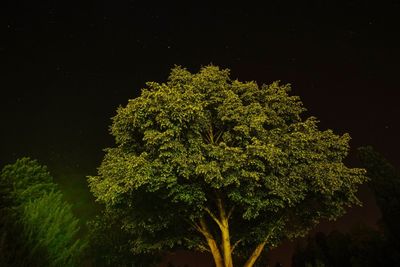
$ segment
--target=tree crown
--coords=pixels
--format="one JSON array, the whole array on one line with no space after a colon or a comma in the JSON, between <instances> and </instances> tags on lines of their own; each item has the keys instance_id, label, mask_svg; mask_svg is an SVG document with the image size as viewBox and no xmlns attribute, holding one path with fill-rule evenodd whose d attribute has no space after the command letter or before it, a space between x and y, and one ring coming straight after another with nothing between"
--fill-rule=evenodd
<instances>
[{"instance_id":1,"label":"tree crown","mask_svg":"<svg viewBox=\"0 0 400 267\"><path fill-rule=\"evenodd\" d=\"M207 216L208 220L218 222L222 215L229 219L233 234L231 239L244 245L255 244L268 240L269 246L274 246L284 239L302 235L322 218L333 219L343 214L347 206L358 203L355 193L358 185L365 181L364 170L346 167L343 163L349 149L349 134L337 135L330 130L320 131L317 126L318 120L313 117L303 119L302 114L305 110L299 97L290 95L290 84L282 85L278 82L267 85L258 86L256 82L240 82L229 77L229 70L222 70L215 66L205 66L196 75L181 67L174 67L166 83L149 82L139 97L130 100L125 107L119 107L112 123L111 132L116 142L116 147L106 149L106 155L99 169L99 176L89 177L90 187L98 201L105 203L108 209L125 214L126 229L136 232L140 238L134 242L139 251L185 244L201 248L200 240L194 236L186 243L188 237L193 235L193 229L182 225L195 225L196 220Z\"/></svg>"}]
</instances>

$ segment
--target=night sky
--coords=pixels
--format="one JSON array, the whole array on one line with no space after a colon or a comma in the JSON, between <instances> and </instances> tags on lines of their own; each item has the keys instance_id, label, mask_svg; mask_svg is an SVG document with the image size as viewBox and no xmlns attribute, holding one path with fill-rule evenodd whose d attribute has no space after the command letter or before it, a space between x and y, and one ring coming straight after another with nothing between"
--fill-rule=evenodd
<instances>
[{"instance_id":1,"label":"night sky","mask_svg":"<svg viewBox=\"0 0 400 267\"><path fill-rule=\"evenodd\" d=\"M138 95L147 81L165 82L171 67L181 65L196 73L201 66L212 64L231 69L232 77L244 81L253 80L261 84L277 80L292 84L294 94L300 96L308 110L307 114L319 117L321 129L331 128L337 133L350 133L352 151L348 163L356 165L355 149L362 145L372 145L396 166L400 166L399 142L400 128L398 121L400 114L399 96L400 39L398 18L400 3L396 1L345 1L320 1L270 1L262 6L248 1L221 4L193 1L178 4L166 1L108 1L1 1L0 48L0 94L1 100L0 165L4 166L22 156L30 156L47 165L70 199L75 201L77 211L89 217L91 211L85 175L94 175L103 155L102 149L114 145L108 130L117 107ZM337 224L339 228L359 220L375 221L378 213L371 196L365 189L361 194L365 202L364 208L355 209Z\"/></svg>"}]
</instances>

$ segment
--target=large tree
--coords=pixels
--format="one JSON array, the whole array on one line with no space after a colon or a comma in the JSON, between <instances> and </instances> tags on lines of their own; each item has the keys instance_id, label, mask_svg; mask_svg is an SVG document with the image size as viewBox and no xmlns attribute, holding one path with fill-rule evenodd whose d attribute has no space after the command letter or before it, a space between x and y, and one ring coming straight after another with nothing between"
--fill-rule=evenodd
<instances>
[{"instance_id":1,"label":"large tree","mask_svg":"<svg viewBox=\"0 0 400 267\"><path fill-rule=\"evenodd\" d=\"M334 219L343 214L348 206L359 203L355 195L358 185L365 181L364 170L346 167L343 163L349 149L349 134L337 135L330 130L320 131L317 126L318 121L315 117L301 118L305 110L299 97L289 95L290 85L282 85L277 82L259 87L255 82L242 82L230 79L228 70L222 70L214 66L208 66L193 74L181 67L174 67L166 83L149 82L139 97L129 101L125 107L118 108L111 127L111 133L115 138L116 146L107 150L97 176L89 177L89 185L98 202L105 203L106 209L122 218L123 229L133 236L130 243L132 251L137 254L183 247L210 251L217 267L233 267L233 256L244 260L244 266L252 267L264 249L275 246L284 240L301 236L322 219Z\"/></svg>"}]
</instances>

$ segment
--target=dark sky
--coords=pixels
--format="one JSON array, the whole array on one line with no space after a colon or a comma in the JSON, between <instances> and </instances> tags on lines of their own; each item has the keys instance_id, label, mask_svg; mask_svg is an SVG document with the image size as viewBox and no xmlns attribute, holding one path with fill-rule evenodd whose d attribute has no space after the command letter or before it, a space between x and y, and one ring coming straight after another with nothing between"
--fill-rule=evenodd
<instances>
[{"instance_id":1,"label":"dark sky","mask_svg":"<svg viewBox=\"0 0 400 267\"><path fill-rule=\"evenodd\" d=\"M94 174L103 156L102 149L112 145L112 139L107 130L118 105L125 105L128 99L137 96L146 81L165 81L170 68L176 63L196 72L200 66L212 63L231 70L232 76L241 80L254 80L260 83L269 83L275 80L293 84L293 94L299 95L308 109L308 114L316 116L321 120L321 128L331 128L338 133L349 132L353 139L351 145L353 149L362 145L372 145L396 165L400 166L399 142L400 128L398 121L400 113L399 96L400 44L398 16L400 9L399 1L305 1L265 1L263 6L247 1L221 4L193 1L178 4L170 1L23 1L10 0L1 2L0 47L0 94L1 98L0 165L8 163L24 155L29 155L48 165L57 178L69 174L73 179L60 179L72 196L79 186L85 185L85 175Z\"/></svg>"}]
</instances>

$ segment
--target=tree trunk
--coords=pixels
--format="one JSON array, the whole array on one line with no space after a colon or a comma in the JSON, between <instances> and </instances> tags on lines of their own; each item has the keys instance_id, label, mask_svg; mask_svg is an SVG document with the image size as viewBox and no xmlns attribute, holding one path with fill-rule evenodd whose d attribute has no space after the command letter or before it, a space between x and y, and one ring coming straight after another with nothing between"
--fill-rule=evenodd
<instances>
[{"instance_id":1,"label":"tree trunk","mask_svg":"<svg viewBox=\"0 0 400 267\"><path fill-rule=\"evenodd\" d=\"M232 247L230 241L229 224L228 222L233 210L232 208L227 214L222 200L219 194L216 192L216 202L219 213L219 217L210 209L207 207L203 208L218 226L221 232L221 245L223 259L221 256L221 253L216 243L215 239L210 232L204 219L205 218L201 218L200 223L201 228L199 231L203 234L207 241L208 245L216 263L217 267L220 265L217 264L223 264L220 266L226 267L233 267L232 254Z\"/></svg>"},{"instance_id":2,"label":"tree trunk","mask_svg":"<svg viewBox=\"0 0 400 267\"><path fill-rule=\"evenodd\" d=\"M244 267L252 267L260 255L264 248L266 244L266 241L264 241L264 242L258 245L255 249L252 254L249 258L244 265Z\"/></svg>"},{"instance_id":3,"label":"tree trunk","mask_svg":"<svg viewBox=\"0 0 400 267\"><path fill-rule=\"evenodd\" d=\"M217 205L219 212L219 220L216 220L218 225L219 225L221 231L221 235L222 249L225 267L233 267L232 254L231 243L230 243L229 222L228 224L229 219L229 215L226 213L224 204L221 197L217 194Z\"/></svg>"},{"instance_id":4,"label":"tree trunk","mask_svg":"<svg viewBox=\"0 0 400 267\"><path fill-rule=\"evenodd\" d=\"M230 240L229 229L227 225L226 228L221 230L222 232L222 244L223 252L225 267L233 267L232 257L231 252L232 252L231 247Z\"/></svg>"},{"instance_id":5,"label":"tree trunk","mask_svg":"<svg viewBox=\"0 0 400 267\"><path fill-rule=\"evenodd\" d=\"M207 242L209 246L215 263L216 267L227 267L223 265L225 264L224 263L217 245L216 241L213 239L207 239Z\"/></svg>"},{"instance_id":6,"label":"tree trunk","mask_svg":"<svg viewBox=\"0 0 400 267\"><path fill-rule=\"evenodd\" d=\"M204 219L202 217L200 220L200 226L201 226L198 230L203 234L206 239L208 245L212 254L216 267L226 267L224 266L224 262L223 260L217 244L215 240L215 239L210 232Z\"/></svg>"}]
</instances>

